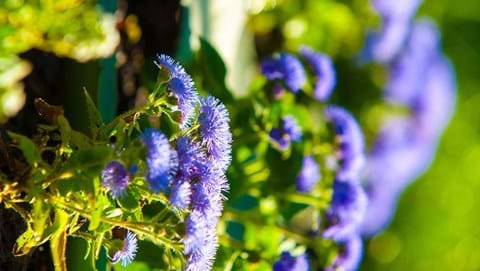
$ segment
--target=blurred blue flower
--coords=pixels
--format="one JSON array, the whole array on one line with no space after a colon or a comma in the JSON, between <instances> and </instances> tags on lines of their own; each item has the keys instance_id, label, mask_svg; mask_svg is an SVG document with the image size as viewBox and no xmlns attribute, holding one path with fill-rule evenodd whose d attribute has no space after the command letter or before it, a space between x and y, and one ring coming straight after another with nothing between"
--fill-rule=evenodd
<instances>
[{"instance_id":1,"label":"blurred blue flower","mask_svg":"<svg viewBox=\"0 0 480 271\"><path fill-rule=\"evenodd\" d=\"M230 120L228 111L224 105L216 98L208 95L205 99L201 99L200 114L199 116L200 130L202 145L206 147L209 158L213 160L212 166L216 166L224 172L226 171L231 161L231 152L232 136L229 125Z\"/></svg>"},{"instance_id":2,"label":"blurred blue flower","mask_svg":"<svg viewBox=\"0 0 480 271\"><path fill-rule=\"evenodd\" d=\"M276 80L283 80L283 82L288 89L295 93L299 92L301 88L302 88L306 81L306 77L305 72L301 63L299 59L293 55L288 53L281 53L274 57L268 58L262 61L261 65L261 69L266 78L271 81Z\"/></svg>"},{"instance_id":3,"label":"blurred blue flower","mask_svg":"<svg viewBox=\"0 0 480 271\"><path fill-rule=\"evenodd\" d=\"M326 118L333 126L337 148L337 157L340 163L339 167L336 173L337 180L358 180L363 169L365 162L364 137L359 125L350 113L344 109L338 106L331 105L326 108L325 112Z\"/></svg>"},{"instance_id":4,"label":"blurred blue flower","mask_svg":"<svg viewBox=\"0 0 480 271\"><path fill-rule=\"evenodd\" d=\"M318 164L312 156L306 156L303 160L302 167L300 172L296 179L296 191L303 193L310 192L318 181L320 180L320 168Z\"/></svg>"},{"instance_id":5,"label":"blurred blue flower","mask_svg":"<svg viewBox=\"0 0 480 271\"><path fill-rule=\"evenodd\" d=\"M114 254L112 258L112 262L115 264L116 263L121 262L122 266L125 266L132 262L136 255L138 248L136 235L132 232L128 231L124 240L123 241L123 247Z\"/></svg>"},{"instance_id":6,"label":"blurred blue flower","mask_svg":"<svg viewBox=\"0 0 480 271\"><path fill-rule=\"evenodd\" d=\"M333 185L333 195L331 204L326 213L328 225L323 234L324 238L330 238L336 241L342 241L357 232L363 220L367 206L367 198L363 189L357 182L349 182L336 180Z\"/></svg>"},{"instance_id":7,"label":"blurred blue flower","mask_svg":"<svg viewBox=\"0 0 480 271\"><path fill-rule=\"evenodd\" d=\"M279 260L273 264L273 271L306 271L310 270L307 253L305 253L297 257L293 257L289 252L282 252L282 253Z\"/></svg>"},{"instance_id":8,"label":"blurred blue flower","mask_svg":"<svg viewBox=\"0 0 480 271\"><path fill-rule=\"evenodd\" d=\"M157 55L157 59L154 63L161 69L165 69L171 78L168 83L169 89L173 95L177 98L179 111L181 112L181 129L185 129L190 126L191 123L195 114L195 109L198 103L198 95L191 77L180 64L168 55L161 54Z\"/></svg>"},{"instance_id":9,"label":"blurred blue flower","mask_svg":"<svg viewBox=\"0 0 480 271\"><path fill-rule=\"evenodd\" d=\"M130 180L130 178L127 170L123 164L117 161L113 161L108 163L102 171L101 174L102 181L102 185L106 187L110 191L113 198L118 198L125 194L127 186Z\"/></svg>"},{"instance_id":10,"label":"blurred blue flower","mask_svg":"<svg viewBox=\"0 0 480 271\"><path fill-rule=\"evenodd\" d=\"M330 57L324 54L319 53L314 51L310 48L306 47L302 47L300 50L300 54L305 58L310 65L316 80L314 90L314 96L317 100L322 101L326 101L331 95L336 84L336 73Z\"/></svg>"},{"instance_id":11,"label":"blurred blue flower","mask_svg":"<svg viewBox=\"0 0 480 271\"><path fill-rule=\"evenodd\" d=\"M386 96L387 100L393 103L412 106L418 98L422 94L426 79L426 74L433 61L437 59L440 54L439 35L438 29L431 21L424 19L416 22L411 30L408 40L404 50L390 65L389 70L389 76L387 84L385 88Z\"/></svg>"},{"instance_id":12,"label":"blurred blue flower","mask_svg":"<svg viewBox=\"0 0 480 271\"><path fill-rule=\"evenodd\" d=\"M169 185L177 169L178 164L178 160L176 151L171 149L170 145L167 139L160 130L150 128L143 131L141 137L143 142L146 147L147 153L146 161L148 168L147 180L150 185L150 187L154 192L165 191L169 191Z\"/></svg>"},{"instance_id":13,"label":"blurred blue flower","mask_svg":"<svg viewBox=\"0 0 480 271\"><path fill-rule=\"evenodd\" d=\"M340 247L339 253L336 257L331 265L326 268L326 271L334 271L338 270L347 271L353 271L357 270L361 261L363 254L363 246L361 238L357 235L353 235L344 241L339 243Z\"/></svg>"},{"instance_id":14,"label":"blurred blue flower","mask_svg":"<svg viewBox=\"0 0 480 271\"><path fill-rule=\"evenodd\" d=\"M292 116L289 115L282 118L280 128L272 128L269 134L271 139L278 144L278 147L283 150L289 147L291 141L296 142L300 141L302 135L302 131L298 124L296 119Z\"/></svg>"}]
</instances>

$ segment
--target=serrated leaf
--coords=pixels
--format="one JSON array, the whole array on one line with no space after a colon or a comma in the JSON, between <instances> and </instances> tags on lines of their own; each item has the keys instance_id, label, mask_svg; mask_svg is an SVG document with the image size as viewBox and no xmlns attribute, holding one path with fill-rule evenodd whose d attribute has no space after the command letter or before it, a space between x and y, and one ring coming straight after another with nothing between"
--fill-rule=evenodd
<instances>
[{"instance_id":1,"label":"serrated leaf","mask_svg":"<svg viewBox=\"0 0 480 271\"><path fill-rule=\"evenodd\" d=\"M29 138L22 135L11 132L8 132L8 135L13 139L19 144L18 147L22 152L24 156L28 163L32 166L41 161L41 156L39 151L33 141L29 139Z\"/></svg>"},{"instance_id":2,"label":"serrated leaf","mask_svg":"<svg viewBox=\"0 0 480 271\"><path fill-rule=\"evenodd\" d=\"M101 130L104 125L104 123L101 116L99 111L95 105L90 95L86 89L84 89L84 91L86 106L88 118L89 125L91 136L95 139L98 135L99 131Z\"/></svg>"}]
</instances>

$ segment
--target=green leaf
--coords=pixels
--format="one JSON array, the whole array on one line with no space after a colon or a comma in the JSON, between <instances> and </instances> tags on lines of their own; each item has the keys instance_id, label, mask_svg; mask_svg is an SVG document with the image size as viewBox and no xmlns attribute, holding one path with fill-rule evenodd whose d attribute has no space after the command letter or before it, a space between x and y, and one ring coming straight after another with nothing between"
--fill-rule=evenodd
<instances>
[{"instance_id":1,"label":"green leaf","mask_svg":"<svg viewBox=\"0 0 480 271\"><path fill-rule=\"evenodd\" d=\"M91 97L86 89L84 89L84 91L86 106L89 124L90 131L92 138L96 138L97 137L100 130L104 125L104 123L100 114L100 113Z\"/></svg>"},{"instance_id":2,"label":"green leaf","mask_svg":"<svg viewBox=\"0 0 480 271\"><path fill-rule=\"evenodd\" d=\"M19 144L19 149L21 150L27 161L32 166L41 161L41 156L39 151L33 141L29 139L29 138L22 135L11 132L8 132L8 135Z\"/></svg>"},{"instance_id":3,"label":"green leaf","mask_svg":"<svg viewBox=\"0 0 480 271\"><path fill-rule=\"evenodd\" d=\"M233 96L227 88L225 82L227 70L224 62L219 54L216 50L206 39L200 38L200 49L199 56L200 60L201 70L204 74L205 86L208 91L214 96L220 99L225 103L229 103L233 101Z\"/></svg>"},{"instance_id":4,"label":"green leaf","mask_svg":"<svg viewBox=\"0 0 480 271\"><path fill-rule=\"evenodd\" d=\"M31 249L37 245L37 242L35 241L36 237L35 231L29 227L28 226L27 230L18 237L14 246L13 253L16 256L20 256L28 254Z\"/></svg>"},{"instance_id":5,"label":"green leaf","mask_svg":"<svg viewBox=\"0 0 480 271\"><path fill-rule=\"evenodd\" d=\"M138 209L140 207L139 202L139 197L138 193L132 189L128 188L127 191L128 191L127 194L119 198L117 201L122 208L133 212L134 211Z\"/></svg>"}]
</instances>

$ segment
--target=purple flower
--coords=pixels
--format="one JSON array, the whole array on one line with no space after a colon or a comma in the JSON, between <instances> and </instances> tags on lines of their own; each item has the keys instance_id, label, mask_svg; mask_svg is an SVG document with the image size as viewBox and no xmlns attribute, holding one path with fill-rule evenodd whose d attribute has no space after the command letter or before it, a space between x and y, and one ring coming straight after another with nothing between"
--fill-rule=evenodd
<instances>
[{"instance_id":1,"label":"purple flower","mask_svg":"<svg viewBox=\"0 0 480 271\"><path fill-rule=\"evenodd\" d=\"M184 252L188 257L186 270L191 271L204 271L211 270L218 246L218 239L216 231L216 225L217 221L213 221L205 218L203 214L197 211L193 210L186 219L186 233L184 241Z\"/></svg>"},{"instance_id":2,"label":"purple flower","mask_svg":"<svg viewBox=\"0 0 480 271\"><path fill-rule=\"evenodd\" d=\"M352 271L357 270L361 261L363 254L363 246L361 238L357 235L352 235L354 236L348 238L347 240L340 243L340 249L334 261L331 265L326 268L326 271L336 271L334 270Z\"/></svg>"},{"instance_id":3,"label":"purple flower","mask_svg":"<svg viewBox=\"0 0 480 271\"><path fill-rule=\"evenodd\" d=\"M382 25L381 30L377 32L369 33L367 37L366 47L363 52L364 56L368 59L372 58L376 61L382 63L387 63L393 60L399 53L403 47L410 31L412 19L418 8L422 0L407 0L401 1L379 0L373 0L372 3L373 7L378 11L382 19Z\"/></svg>"},{"instance_id":4,"label":"purple flower","mask_svg":"<svg viewBox=\"0 0 480 271\"><path fill-rule=\"evenodd\" d=\"M278 147L283 150L289 147L291 141L296 142L300 141L302 136L302 132L296 120L293 116L286 116L282 118L280 128L272 128L269 134L271 139L278 144Z\"/></svg>"},{"instance_id":5,"label":"purple flower","mask_svg":"<svg viewBox=\"0 0 480 271\"><path fill-rule=\"evenodd\" d=\"M307 60L316 78L314 90L314 96L317 100L322 101L326 101L331 95L336 84L336 74L331 59L326 55L316 52L311 49L307 47L302 47L300 50L300 54Z\"/></svg>"},{"instance_id":6,"label":"purple flower","mask_svg":"<svg viewBox=\"0 0 480 271\"><path fill-rule=\"evenodd\" d=\"M288 252L283 252L280 257L278 261L274 263L273 267L273 271L306 271L310 270L308 259L308 257L305 253L295 258Z\"/></svg>"},{"instance_id":7,"label":"purple flower","mask_svg":"<svg viewBox=\"0 0 480 271\"><path fill-rule=\"evenodd\" d=\"M191 200L192 189L191 191L191 185L188 180L179 180L173 184L172 191L169 198L170 204L175 207L181 210L187 209L190 204Z\"/></svg>"},{"instance_id":8,"label":"purple flower","mask_svg":"<svg viewBox=\"0 0 480 271\"><path fill-rule=\"evenodd\" d=\"M198 103L198 95L191 77L180 64L169 56L161 54L157 55L157 59L154 63L161 69L165 69L170 77L168 84L170 92L178 99L178 108L181 113L181 123L180 125L181 129L186 129L190 125L195 113L195 109Z\"/></svg>"},{"instance_id":9,"label":"purple flower","mask_svg":"<svg viewBox=\"0 0 480 271\"><path fill-rule=\"evenodd\" d=\"M343 241L358 230L364 217L367 205L367 198L363 189L359 184L355 182L335 181L333 187L333 195L331 204L326 213L328 225L323 234L325 238L331 238L337 241Z\"/></svg>"},{"instance_id":10,"label":"purple flower","mask_svg":"<svg viewBox=\"0 0 480 271\"><path fill-rule=\"evenodd\" d=\"M167 139L160 130L148 128L142 134L142 140L147 150L147 156L146 160L148 168L147 180L153 192L165 191L169 191L169 185L177 169L178 164L177 153L171 149L170 145Z\"/></svg>"},{"instance_id":11,"label":"purple flower","mask_svg":"<svg viewBox=\"0 0 480 271\"><path fill-rule=\"evenodd\" d=\"M300 173L297 177L296 182L296 187L297 191L303 193L310 192L318 181L320 180L320 168L318 164L312 156L304 156L302 167Z\"/></svg>"},{"instance_id":12,"label":"purple flower","mask_svg":"<svg viewBox=\"0 0 480 271\"><path fill-rule=\"evenodd\" d=\"M305 72L301 63L298 58L291 54L287 53L282 53L278 55L278 56L266 59L261 63L261 68L262 72L268 80L282 80L287 88L296 94L305 84L306 78Z\"/></svg>"},{"instance_id":13,"label":"purple flower","mask_svg":"<svg viewBox=\"0 0 480 271\"><path fill-rule=\"evenodd\" d=\"M178 169L177 178L185 178L191 180L198 177L202 172L206 171L206 167L208 167L207 156L203 150L199 143L192 141L190 137L186 136L182 136L177 139L176 144L176 148L178 156L178 162L179 166Z\"/></svg>"},{"instance_id":14,"label":"purple flower","mask_svg":"<svg viewBox=\"0 0 480 271\"><path fill-rule=\"evenodd\" d=\"M412 106L421 94L425 84L426 74L433 61L437 59L440 52L439 37L438 29L430 20L418 20L412 29L405 49L399 57L390 65L389 78L386 88L386 97L390 102L403 105Z\"/></svg>"},{"instance_id":15,"label":"purple flower","mask_svg":"<svg viewBox=\"0 0 480 271\"><path fill-rule=\"evenodd\" d=\"M105 168L101 171L102 185L104 186L110 191L113 198L118 198L125 194L127 186L130 180L130 178L127 170L123 164L117 161L113 161L108 163Z\"/></svg>"},{"instance_id":16,"label":"purple flower","mask_svg":"<svg viewBox=\"0 0 480 271\"><path fill-rule=\"evenodd\" d=\"M137 239L134 233L128 231L124 240L123 241L123 247L115 253L113 257L112 256L112 261L114 264L119 262L121 261L122 266L125 266L132 262L135 257L138 247L137 243Z\"/></svg>"},{"instance_id":17,"label":"purple flower","mask_svg":"<svg viewBox=\"0 0 480 271\"><path fill-rule=\"evenodd\" d=\"M202 145L206 147L209 158L214 161L213 165L218 166L224 173L231 163L231 153L232 135L230 131L229 123L230 121L228 112L225 106L217 99L211 96L208 96L201 100L200 115L199 114L200 132L202 139Z\"/></svg>"},{"instance_id":18,"label":"purple flower","mask_svg":"<svg viewBox=\"0 0 480 271\"><path fill-rule=\"evenodd\" d=\"M364 142L364 137L359 125L350 113L341 107L335 106L328 106L325 111L326 119L332 124L336 138L337 152L337 156L340 161L340 164L336 175L338 180L358 180L360 176L359 176L364 166L365 159Z\"/></svg>"}]
</instances>

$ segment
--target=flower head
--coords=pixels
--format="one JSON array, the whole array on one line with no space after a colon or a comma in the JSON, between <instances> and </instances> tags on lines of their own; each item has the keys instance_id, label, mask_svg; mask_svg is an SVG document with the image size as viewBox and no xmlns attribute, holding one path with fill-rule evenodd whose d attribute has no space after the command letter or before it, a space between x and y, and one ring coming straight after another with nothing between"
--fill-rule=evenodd
<instances>
[{"instance_id":1,"label":"flower head","mask_svg":"<svg viewBox=\"0 0 480 271\"><path fill-rule=\"evenodd\" d=\"M169 142L162 132L159 130L148 128L142 134L142 140L147 150L147 159L146 159L148 170L147 180L149 183L151 188L154 192L165 191L169 191L169 185L177 169L178 164L177 153L171 149Z\"/></svg>"},{"instance_id":2,"label":"flower head","mask_svg":"<svg viewBox=\"0 0 480 271\"><path fill-rule=\"evenodd\" d=\"M123 164L117 161L113 161L108 163L101 173L102 185L106 187L111 193L114 198L118 198L122 196L126 192L126 188L130 180L130 178L127 170Z\"/></svg>"},{"instance_id":3,"label":"flower head","mask_svg":"<svg viewBox=\"0 0 480 271\"><path fill-rule=\"evenodd\" d=\"M283 150L289 147L291 141L297 142L301 140L302 135L302 131L298 124L296 120L293 116L286 116L282 118L280 128L272 128L269 134L271 139L278 144L279 148Z\"/></svg>"},{"instance_id":4,"label":"flower head","mask_svg":"<svg viewBox=\"0 0 480 271\"><path fill-rule=\"evenodd\" d=\"M340 243L340 250L334 261L330 266L326 268L326 271L344 270L345 271L353 271L357 270L362 258L363 252L363 246L361 238L357 235L353 235L346 240Z\"/></svg>"},{"instance_id":5,"label":"flower head","mask_svg":"<svg viewBox=\"0 0 480 271\"><path fill-rule=\"evenodd\" d=\"M157 55L157 59L154 63L161 69L165 69L170 77L168 84L169 90L178 100L178 108L181 113L181 121L180 125L181 129L185 129L190 125L195 113L195 109L198 103L198 95L191 77L180 64L169 56L161 54L162 55Z\"/></svg>"},{"instance_id":6,"label":"flower head","mask_svg":"<svg viewBox=\"0 0 480 271\"><path fill-rule=\"evenodd\" d=\"M327 120L330 121L333 127L336 138L337 151L337 155L341 163L337 172L337 180L358 180L365 161L364 140L363 134L359 125L350 113L341 107L335 106L328 106L325 112Z\"/></svg>"},{"instance_id":7,"label":"flower head","mask_svg":"<svg viewBox=\"0 0 480 271\"><path fill-rule=\"evenodd\" d=\"M363 220L367 206L367 198L363 189L359 184L355 182L335 181L333 187L333 198L330 206L326 213L328 226L324 233L324 237L333 239L337 241L345 240L345 238L358 231L360 225Z\"/></svg>"},{"instance_id":8,"label":"flower head","mask_svg":"<svg viewBox=\"0 0 480 271\"><path fill-rule=\"evenodd\" d=\"M336 84L336 74L331 59L326 55L316 52L311 49L307 47L302 47L300 50L300 54L306 59L310 66L316 78L314 90L314 96L317 100L322 101L326 101L331 95Z\"/></svg>"},{"instance_id":9,"label":"flower head","mask_svg":"<svg viewBox=\"0 0 480 271\"><path fill-rule=\"evenodd\" d=\"M310 270L307 254L303 254L295 258L288 252L283 252L280 257L278 261L274 263L273 267L273 271L306 271Z\"/></svg>"},{"instance_id":10,"label":"flower head","mask_svg":"<svg viewBox=\"0 0 480 271\"><path fill-rule=\"evenodd\" d=\"M191 201L191 193L192 195L191 185L189 181L187 180L179 180L174 183L172 189L169 200L171 205L181 210L182 210L186 209L189 205Z\"/></svg>"},{"instance_id":11,"label":"flower head","mask_svg":"<svg viewBox=\"0 0 480 271\"><path fill-rule=\"evenodd\" d=\"M128 231L124 240L123 241L123 247L115 253L113 257L112 258L112 262L115 263L121 262L122 266L125 266L132 262L135 257L137 250L138 250L137 239L135 234L129 231Z\"/></svg>"},{"instance_id":12,"label":"flower head","mask_svg":"<svg viewBox=\"0 0 480 271\"><path fill-rule=\"evenodd\" d=\"M312 156L306 156L303 160L302 168L296 180L296 187L297 191L303 193L311 191L315 185L320 179L320 168L318 164Z\"/></svg>"},{"instance_id":13,"label":"flower head","mask_svg":"<svg viewBox=\"0 0 480 271\"><path fill-rule=\"evenodd\" d=\"M216 98L211 96L208 96L201 101L199 120L200 126L200 133L202 137L202 145L206 147L209 158L215 162L212 164L218 166L224 173L231 163L231 152L232 136L229 125L230 120L229 118L229 114L225 106Z\"/></svg>"},{"instance_id":14,"label":"flower head","mask_svg":"<svg viewBox=\"0 0 480 271\"><path fill-rule=\"evenodd\" d=\"M266 59L262 61L261 68L262 72L268 80L282 80L287 88L293 92L296 93L302 88L306 81L306 75L300 60L293 55L288 53L282 53L278 55L278 56Z\"/></svg>"}]
</instances>

